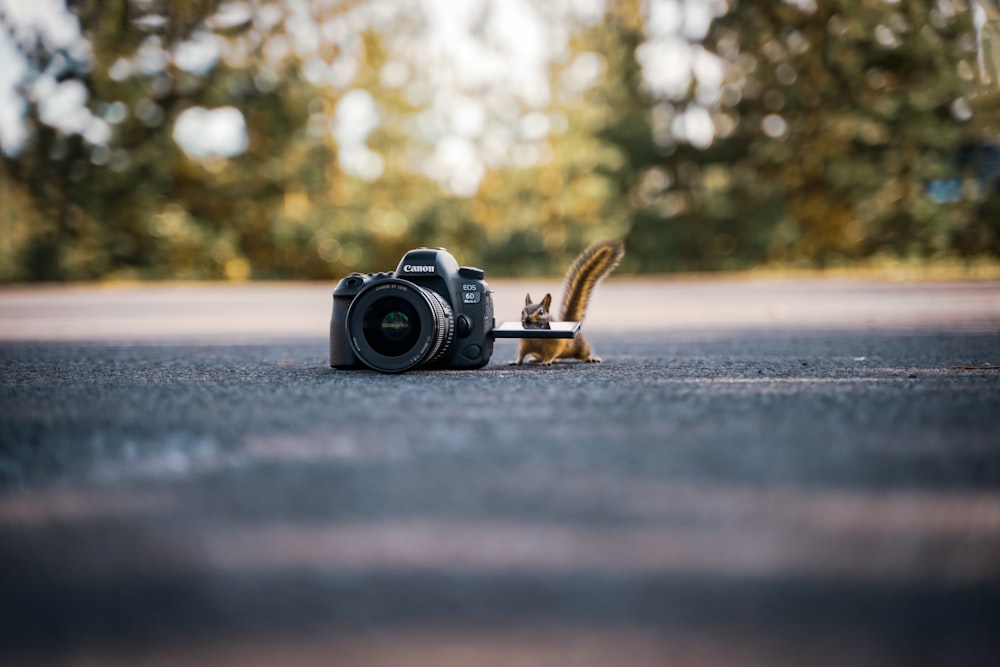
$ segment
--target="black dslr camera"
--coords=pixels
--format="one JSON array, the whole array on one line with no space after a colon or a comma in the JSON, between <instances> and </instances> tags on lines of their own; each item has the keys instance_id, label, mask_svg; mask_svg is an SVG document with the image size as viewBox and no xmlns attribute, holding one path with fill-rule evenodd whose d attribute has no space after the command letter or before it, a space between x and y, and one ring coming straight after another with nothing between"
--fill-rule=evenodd
<instances>
[{"instance_id":1,"label":"black dslr camera","mask_svg":"<svg viewBox=\"0 0 1000 667\"><path fill-rule=\"evenodd\" d=\"M485 366L491 357L495 338L575 338L580 326L579 322L553 322L549 329L525 329L518 321L494 327L493 300L483 269L460 267L454 257L442 248L421 248L406 252L394 272L362 274L354 273L342 279L333 291L333 305L330 329L330 366L340 369L367 367L386 373L397 373L416 368L476 369Z\"/></svg>"}]
</instances>

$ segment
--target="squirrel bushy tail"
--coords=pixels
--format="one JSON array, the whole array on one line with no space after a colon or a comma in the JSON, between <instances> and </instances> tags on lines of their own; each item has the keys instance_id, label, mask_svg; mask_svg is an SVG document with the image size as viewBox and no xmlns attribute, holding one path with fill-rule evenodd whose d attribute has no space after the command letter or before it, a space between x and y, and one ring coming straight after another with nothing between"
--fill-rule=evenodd
<instances>
[{"instance_id":1,"label":"squirrel bushy tail","mask_svg":"<svg viewBox=\"0 0 1000 667\"><path fill-rule=\"evenodd\" d=\"M564 321L583 321L590 297L596 284L615 269L625 254L624 244L619 240L603 240L592 244L578 256L568 271L563 291L563 300L560 317Z\"/></svg>"}]
</instances>

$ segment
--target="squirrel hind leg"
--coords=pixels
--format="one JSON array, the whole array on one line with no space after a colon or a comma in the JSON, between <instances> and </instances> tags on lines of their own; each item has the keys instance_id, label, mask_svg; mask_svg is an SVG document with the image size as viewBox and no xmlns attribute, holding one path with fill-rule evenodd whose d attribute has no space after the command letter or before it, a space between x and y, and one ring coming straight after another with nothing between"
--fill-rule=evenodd
<instances>
[{"instance_id":1,"label":"squirrel hind leg","mask_svg":"<svg viewBox=\"0 0 1000 667\"><path fill-rule=\"evenodd\" d=\"M601 358L593 354L593 350L589 343L580 334L575 341L570 353L564 356L589 363L597 363L601 362Z\"/></svg>"}]
</instances>

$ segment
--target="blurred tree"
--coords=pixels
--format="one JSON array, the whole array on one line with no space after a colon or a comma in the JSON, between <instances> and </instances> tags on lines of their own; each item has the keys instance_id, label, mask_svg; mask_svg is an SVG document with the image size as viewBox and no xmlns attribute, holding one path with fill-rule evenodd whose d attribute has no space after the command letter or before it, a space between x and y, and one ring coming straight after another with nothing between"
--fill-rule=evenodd
<instances>
[{"instance_id":1,"label":"blurred tree","mask_svg":"<svg viewBox=\"0 0 1000 667\"><path fill-rule=\"evenodd\" d=\"M631 224L628 190L631 175L627 159L638 145L648 145L649 131L643 104L637 102L630 87L636 83L638 66L632 55L639 36L634 26L639 24L638 2L629 2L624 15L614 15L592 27L574 25L567 52L550 66L551 101L544 110L527 110L521 120L521 138L511 148L513 164L490 170L472 203L472 219L486 231L487 242L480 248L484 264L517 275L559 275L585 245L599 238L624 237ZM619 141L623 132L633 143ZM533 136L536 125L543 137ZM528 165L518 166L517 162L527 159Z\"/></svg>"},{"instance_id":2,"label":"blurred tree","mask_svg":"<svg viewBox=\"0 0 1000 667\"><path fill-rule=\"evenodd\" d=\"M125 0L115 0L99 8L92 3L83 3L77 8L80 28L89 40L51 45L40 32L19 31L3 17L0 25L17 44L28 64L28 75L21 85L27 105L26 118L28 141L13 158L5 151L7 168L36 206L42 224L23 230L22 277L30 279L89 278L100 276L123 263L148 263L148 244L134 231L132 220L141 219L151 196L159 194L156 175L175 150L169 140L151 143L149 127L163 125L165 107L150 99L155 84L157 97L169 104L169 82L164 79L133 80L120 86L108 76L110 62L136 51L147 33L136 25L156 26L182 40L212 8L211 3L179 3L169 16L156 11L156 3L149 3L149 12L138 9ZM46 109L55 88L82 98L83 108ZM106 136L111 126L99 117L117 101L114 121L123 125L117 137ZM62 126L52 113L75 114L84 119L77 128ZM126 121L118 116L118 108L137 110L140 102L147 111L144 123L134 115ZM129 170L129 176L108 178L107 173L119 174ZM142 148L135 155L127 151L133 145ZM87 130L97 128L96 136Z\"/></svg>"},{"instance_id":3,"label":"blurred tree","mask_svg":"<svg viewBox=\"0 0 1000 667\"><path fill-rule=\"evenodd\" d=\"M968 199L958 205L932 201L927 192L928 181L947 173L960 146L970 138L972 112L968 101L975 47L968 13L947 0L918 0L897 4L874 0L827 0L765 3L742 0L714 23L704 45L724 62L726 75L715 123L726 131L697 160L699 168L690 196L700 212L727 211L737 223L721 246L732 248L743 263L767 261L824 265L880 254L913 259L998 252L998 220L981 217ZM713 254L705 252L704 266L714 266Z\"/></svg>"},{"instance_id":4,"label":"blurred tree","mask_svg":"<svg viewBox=\"0 0 1000 667\"><path fill-rule=\"evenodd\" d=\"M494 274L558 274L582 246L598 236L627 236L627 271L740 269L761 264L834 265L882 255L919 259L997 255L1000 249L997 159L999 92L996 0L777 0L615 0L602 18L541 3L530 8L553 43L569 43L564 53L551 48L548 91L490 87L480 76L507 52L495 44L506 35L487 26L508 4L476 2L467 38L480 41L483 69L474 75L428 56L429 6L355 0L313 5L282 0L224 3L214 0L112 0L71 3L61 40L0 12L0 47L14 43L28 66L17 88L26 108L23 141L6 136L0 168L0 280L131 278L335 278L349 271L391 268L408 247L439 244Z\"/></svg>"},{"instance_id":5,"label":"blurred tree","mask_svg":"<svg viewBox=\"0 0 1000 667\"><path fill-rule=\"evenodd\" d=\"M275 211L299 196L325 192L332 146L308 136L309 108L316 94L297 71L297 63L287 57L265 57L269 36L282 30L281 17L259 10L220 21L218 1L154 2L115 1L72 5L87 47L76 55L49 47L38 33L16 41L30 66L23 85L29 139L17 154L4 153L6 169L37 210L36 223L21 231L20 266L11 276L24 279L86 279L109 277L243 278L253 270L264 276L299 272L274 253L271 227ZM210 149L190 156L178 145L178 121L185 112L224 109L230 110L227 127L201 126L200 133L236 133L233 150ZM44 107L51 100L37 92L42 85L68 87L81 91L82 107L66 110L88 119L82 128L61 127Z\"/></svg>"}]
</instances>

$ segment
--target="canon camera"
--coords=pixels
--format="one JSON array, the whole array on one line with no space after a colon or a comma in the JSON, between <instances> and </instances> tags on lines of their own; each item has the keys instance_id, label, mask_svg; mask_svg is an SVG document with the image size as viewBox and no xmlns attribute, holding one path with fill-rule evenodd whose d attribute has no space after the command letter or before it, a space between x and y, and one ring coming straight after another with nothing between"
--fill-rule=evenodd
<instances>
[{"instance_id":1,"label":"canon camera","mask_svg":"<svg viewBox=\"0 0 1000 667\"><path fill-rule=\"evenodd\" d=\"M459 265L454 257L443 248L421 248L406 252L394 272L361 274L354 273L340 280L333 292L333 304L330 328L330 365L339 369L366 367L386 373L397 373L417 368L477 369L487 364L493 352L494 339L500 337L573 338L580 323L556 323L548 330L524 329L518 321L494 327L493 299L482 269Z\"/></svg>"}]
</instances>

